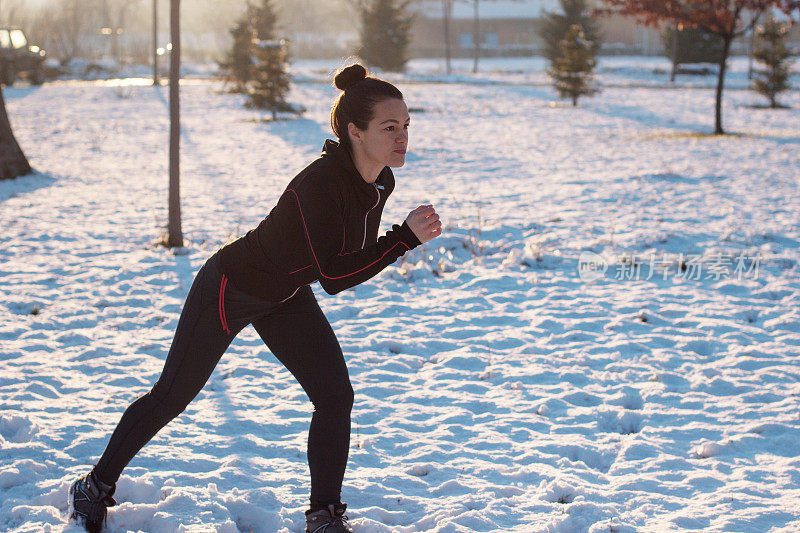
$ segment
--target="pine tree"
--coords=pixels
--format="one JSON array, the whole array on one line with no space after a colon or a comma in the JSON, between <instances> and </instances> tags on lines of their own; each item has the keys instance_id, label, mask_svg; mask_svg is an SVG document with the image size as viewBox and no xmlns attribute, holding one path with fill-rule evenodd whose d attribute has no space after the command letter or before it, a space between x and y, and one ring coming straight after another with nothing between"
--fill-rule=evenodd
<instances>
[{"instance_id":1,"label":"pine tree","mask_svg":"<svg viewBox=\"0 0 800 533\"><path fill-rule=\"evenodd\" d=\"M293 111L292 107L285 101L290 88L290 77L287 70L287 54L285 41L259 40L255 48L253 78L248 87L248 99L246 106L271 110L273 119L277 118L277 111Z\"/></svg>"},{"instance_id":2,"label":"pine tree","mask_svg":"<svg viewBox=\"0 0 800 533\"><path fill-rule=\"evenodd\" d=\"M362 24L361 31L361 44L356 52L368 65L391 71L401 71L408 60L407 53L413 16L406 13L410 0L372 0L365 3L361 11Z\"/></svg>"},{"instance_id":3,"label":"pine tree","mask_svg":"<svg viewBox=\"0 0 800 533\"><path fill-rule=\"evenodd\" d=\"M756 28L757 44L753 54L754 59L764 64L766 68L762 70L757 70L756 73L759 77L752 83L752 88L769 99L771 108L785 107L777 102L777 95L791 88L788 81L792 53L786 47L786 38L788 31L787 25L779 23L773 18Z\"/></svg>"},{"instance_id":4,"label":"pine tree","mask_svg":"<svg viewBox=\"0 0 800 533\"><path fill-rule=\"evenodd\" d=\"M537 32L544 42L544 54L552 66L561 55L560 43L574 24L578 24L582 27L587 40L591 42L591 55L595 58L602 44L602 36L598 22L589 16L589 11L586 0L559 0L563 13L553 12L541 18L536 27Z\"/></svg>"},{"instance_id":5,"label":"pine tree","mask_svg":"<svg viewBox=\"0 0 800 533\"><path fill-rule=\"evenodd\" d=\"M575 24L570 29L560 44L561 55L548 71L554 82L554 86L562 99L568 97L572 99L573 106L577 105L578 96L596 94L599 90L593 86L594 79L592 73L595 66L595 62L591 49L592 43L586 40L582 28L579 24Z\"/></svg>"},{"instance_id":6,"label":"pine tree","mask_svg":"<svg viewBox=\"0 0 800 533\"><path fill-rule=\"evenodd\" d=\"M275 33L277 22L277 13L274 7L272 0L262 0L259 6L248 5L248 12L250 21L255 33L255 38L262 41L267 40L274 40L276 37Z\"/></svg>"},{"instance_id":7,"label":"pine tree","mask_svg":"<svg viewBox=\"0 0 800 533\"><path fill-rule=\"evenodd\" d=\"M287 49L285 40L275 40L277 16L272 0L261 0L259 5L248 4L246 12L230 32L234 39L233 46L225 62L219 65L227 71L226 80L234 84L234 92L246 93L248 97L245 106L271 110L274 119L279 111L303 112L301 108L289 105L285 99L289 91L291 79L287 69Z\"/></svg>"},{"instance_id":8,"label":"pine tree","mask_svg":"<svg viewBox=\"0 0 800 533\"><path fill-rule=\"evenodd\" d=\"M275 36L277 21L277 15L272 0L262 0L259 6L248 5L248 16L255 38L253 52L253 64L251 79L247 86L248 100L246 106L272 111L273 119L277 119L277 111L295 111L285 100L290 88L291 79L287 69L287 46L285 40L276 40Z\"/></svg>"},{"instance_id":9,"label":"pine tree","mask_svg":"<svg viewBox=\"0 0 800 533\"><path fill-rule=\"evenodd\" d=\"M226 83L233 84L232 92L243 93L247 91L247 85L253 77L253 58L255 32L250 22L250 16L245 16L229 31L233 38L233 44L231 50L225 60L219 64L223 71Z\"/></svg>"}]
</instances>

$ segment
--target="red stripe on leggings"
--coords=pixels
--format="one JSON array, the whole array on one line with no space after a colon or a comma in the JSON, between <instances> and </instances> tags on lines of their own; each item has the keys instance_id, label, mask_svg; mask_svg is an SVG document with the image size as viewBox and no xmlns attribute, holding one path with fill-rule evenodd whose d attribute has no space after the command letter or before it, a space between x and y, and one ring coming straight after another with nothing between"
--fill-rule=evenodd
<instances>
[{"instance_id":1,"label":"red stripe on leggings","mask_svg":"<svg viewBox=\"0 0 800 533\"><path fill-rule=\"evenodd\" d=\"M228 328L225 316L224 307L224 293L225 287L227 283L227 278L223 273L222 278L220 285L219 302L219 312L220 320L222 327L224 331L229 334L230 330Z\"/></svg>"}]
</instances>

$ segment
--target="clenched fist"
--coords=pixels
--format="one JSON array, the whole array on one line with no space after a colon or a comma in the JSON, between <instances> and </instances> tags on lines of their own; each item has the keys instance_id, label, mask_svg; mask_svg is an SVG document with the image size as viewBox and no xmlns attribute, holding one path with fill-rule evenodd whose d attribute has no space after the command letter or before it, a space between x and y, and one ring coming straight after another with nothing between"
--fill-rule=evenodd
<instances>
[{"instance_id":1,"label":"clenched fist","mask_svg":"<svg viewBox=\"0 0 800 533\"><path fill-rule=\"evenodd\" d=\"M442 230L439 217L432 205L421 205L409 213L406 219L407 224L413 231L422 244L427 242L440 235Z\"/></svg>"}]
</instances>

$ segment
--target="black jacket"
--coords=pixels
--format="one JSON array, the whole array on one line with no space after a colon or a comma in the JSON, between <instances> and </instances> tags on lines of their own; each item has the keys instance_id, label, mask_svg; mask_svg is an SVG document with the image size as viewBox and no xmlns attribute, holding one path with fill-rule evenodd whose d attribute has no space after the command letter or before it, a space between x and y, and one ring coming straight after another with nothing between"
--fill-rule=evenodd
<instances>
[{"instance_id":1,"label":"black jacket","mask_svg":"<svg viewBox=\"0 0 800 533\"><path fill-rule=\"evenodd\" d=\"M383 207L395 184L393 173L388 166L383 169L373 185L365 181L356 168L347 150L329 138L324 145L322 154L292 179L267 217L255 228L219 250L221 270L240 291L272 301L281 301L289 298L302 286L318 280L327 293L334 294L370 279L406 252L422 244L407 224L395 225L384 236L377 237Z\"/></svg>"}]
</instances>

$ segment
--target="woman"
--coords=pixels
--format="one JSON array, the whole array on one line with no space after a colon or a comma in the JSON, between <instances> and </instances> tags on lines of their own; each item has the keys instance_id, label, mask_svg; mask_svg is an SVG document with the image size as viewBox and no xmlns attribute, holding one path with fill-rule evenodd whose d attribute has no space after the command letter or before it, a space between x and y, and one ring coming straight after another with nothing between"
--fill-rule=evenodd
<instances>
[{"instance_id":1,"label":"woman","mask_svg":"<svg viewBox=\"0 0 800 533\"><path fill-rule=\"evenodd\" d=\"M404 222L377 238L382 209L395 184L391 168L404 166L410 116L400 91L388 82L367 75L366 69L357 63L338 72L333 83L341 92L331 111L331 126L339 141L326 140L322 155L293 178L267 217L258 226L216 252L199 270L187 297L162 374L150 391L127 407L104 452L92 471L70 486L70 517L83 523L90 532L101 530L108 508L114 504L115 483L130 460L167 423L182 412L203 387L224 352L242 328L251 323L274 355L293 373L314 405L308 440L308 459L311 477L310 509L305 512L307 531L331 533L349 531L340 492L349 451L350 417L354 394L341 348L309 285L317 279L327 293L334 294L368 280L406 252L442 234L440 219L431 205L422 205L411 211Z\"/></svg>"}]
</instances>

